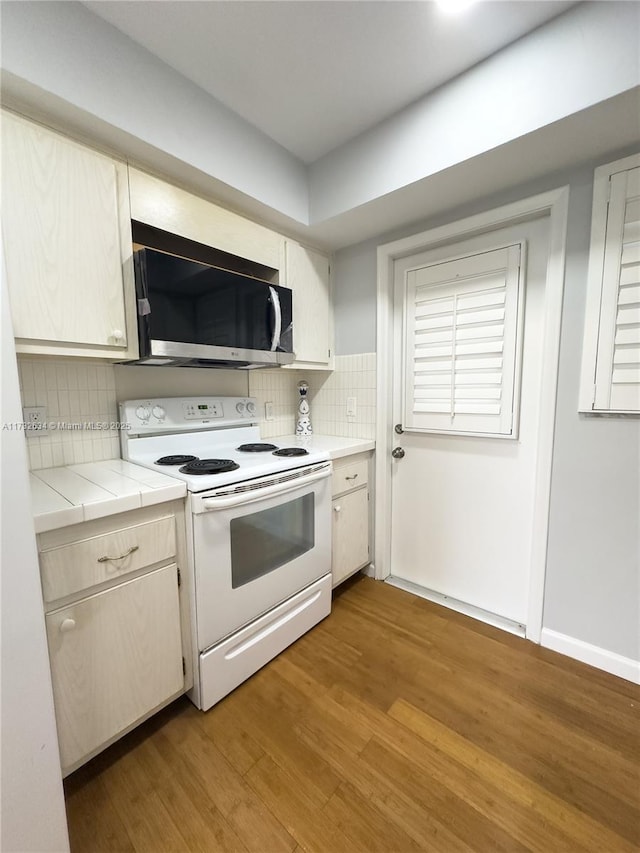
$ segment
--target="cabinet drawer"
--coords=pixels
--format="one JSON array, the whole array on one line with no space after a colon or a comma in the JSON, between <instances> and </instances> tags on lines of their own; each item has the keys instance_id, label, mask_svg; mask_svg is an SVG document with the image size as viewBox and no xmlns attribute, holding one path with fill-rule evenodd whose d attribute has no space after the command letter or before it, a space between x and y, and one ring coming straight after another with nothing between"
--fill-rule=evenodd
<instances>
[{"instance_id":1,"label":"cabinet drawer","mask_svg":"<svg viewBox=\"0 0 640 853\"><path fill-rule=\"evenodd\" d=\"M143 523L39 552L43 593L45 602L53 601L175 556L176 552L175 516L168 516L149 522Z\"/></svg>"},{"instance_id":2,"label":"cabinet drawer","mask_svg":"<svg viewBox=\"0 0 640 853\"><path fill-rule=\"evenodd\" d=\"M364 459L334 467L332 475L332 495L334 496L349 490L366 484L368 480L368 460Z\"/></svg>"}]
</instances>

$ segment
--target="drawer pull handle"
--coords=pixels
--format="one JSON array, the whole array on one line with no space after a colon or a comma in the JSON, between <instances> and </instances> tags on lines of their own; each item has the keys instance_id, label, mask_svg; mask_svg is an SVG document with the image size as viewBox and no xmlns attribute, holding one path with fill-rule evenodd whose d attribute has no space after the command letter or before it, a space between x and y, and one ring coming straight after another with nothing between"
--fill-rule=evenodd
<instances>
[{"instance_id":1,"label":"drawer pull handle","mask_svg":"<svg viewBox=\"0 0 640 853\"><path fill-rule=\"evenodd\" d=\"M133 553L139 549L139 545L135 545L130 548L123 554L119 556L115 557L104 556L97 558L97 561L101 563L104 562L121 560L125 558Z\"/></svg>"},{"instance_id":2,"label":"drawer pull handle","mask_svg":"<svg viewBox=\"0 0 640 853\"><path fill-rule=\"evenodd\" d=\"M348 480L353 480L357 479L358 475L357 473L351 476L345 476L345 479Z\"/></svg>"},{"instance_id":3,"label":"drawer pull handle","mask_svg":"<svg viewBox=\"0 0 640 853\"><path fill-rule=\"evenodd\" d=\"M70 618L65 618L60 625L60 632L66 633L76 628L76 623L74 619Z\"/></svg>"}]
</instances>

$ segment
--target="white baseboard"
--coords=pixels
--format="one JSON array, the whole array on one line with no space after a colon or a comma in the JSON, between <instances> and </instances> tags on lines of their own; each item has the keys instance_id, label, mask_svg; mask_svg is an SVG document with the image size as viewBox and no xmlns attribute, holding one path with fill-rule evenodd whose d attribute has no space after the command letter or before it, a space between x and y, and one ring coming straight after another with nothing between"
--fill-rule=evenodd
<instances>
[{"instance_id":1,"label":"white baseboard","mask_svg":"<svg viewBox=\"0 0 640 853\"><path fill-rule=\"evenodd\" d=\"M637 684L640 684L640 661L625 657L618 654L544 627L541 634L541 646L555 651Z\"/></svg>"}]
</instances>

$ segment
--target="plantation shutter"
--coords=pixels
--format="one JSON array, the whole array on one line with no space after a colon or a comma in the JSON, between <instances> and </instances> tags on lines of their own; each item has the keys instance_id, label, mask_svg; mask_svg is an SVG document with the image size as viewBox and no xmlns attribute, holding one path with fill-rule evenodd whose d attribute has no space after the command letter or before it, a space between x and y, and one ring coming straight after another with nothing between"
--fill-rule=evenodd
<instances>
[{"instance_id":1,"label":"plantation shutter","mask_svg":"<svg viewBox=\"0 0 640 853\"><path fill-rule=\"evenodd\" d=\"M609 206L606 227L595 380L594 410L609 410L635 412L640 411L640 168L634 168L611 175Z\"/></svg>"},{"instance_id":2,"label":"plantation shutter","mask_svg":"<svg viewBox=\"0 0 640 853\"><path fill-rule=\"evenodd\" d=\"M515 432L514 410L519 366L521 296L520 291L520 267L521 245L518 244L408 271L406 275L404 355L404 429L411 431L440 431L510 436Z\"/></svg>"}]
</instances>

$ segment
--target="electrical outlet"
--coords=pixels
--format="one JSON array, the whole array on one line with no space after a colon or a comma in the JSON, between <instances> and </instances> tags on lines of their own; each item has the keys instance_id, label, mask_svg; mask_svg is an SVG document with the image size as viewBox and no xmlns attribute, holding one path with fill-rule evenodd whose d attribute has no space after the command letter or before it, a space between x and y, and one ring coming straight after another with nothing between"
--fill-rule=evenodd
<instances>
[{"instance_id":1,"label":"electrical outlet","mask_svg":"<svg viewBox=\"0 0 640 853\"><path fill-rule=\"evenodd\" d=\"M23 418L26 425L26 429L31 436L36 435L40 436L47 435L48 431L46 417L46 407L42 406L37 406L33 407L27 407L23 408Z\"/></svg>"},{"instance_id":2,"label":"electrical outlet","mask_svg":"<svg viewBox=\"0 0 640 853\"><path fill-rule=\"evenodd\" d=\"M274 420L273 402L269 401L270 402L265 402L265 420L270 421Z\"/></svg>"},{"instance_id":3,"label":"electrical outlet","mask_svg":"<svg viewBox=\"0 0 640 853\"><path fill-rule=\"evenodd\" d=\"M355 396L347 397L346 406L346 415L347 419L355 420L356 416L357 405L357 401Z\"/></svg>"}]
</instances>

